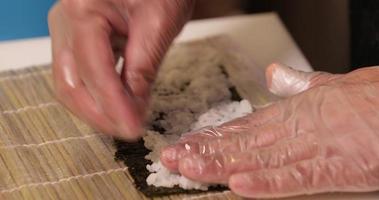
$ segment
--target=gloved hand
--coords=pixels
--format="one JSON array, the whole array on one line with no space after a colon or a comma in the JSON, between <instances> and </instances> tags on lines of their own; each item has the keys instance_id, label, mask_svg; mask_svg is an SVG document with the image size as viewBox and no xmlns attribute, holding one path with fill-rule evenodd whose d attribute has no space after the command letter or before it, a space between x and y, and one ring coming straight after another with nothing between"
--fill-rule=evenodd
<instances>
[{"instance_id":1,"label":"gloved hand","mask_svg":"<svg viewBox=\"0 0 379 200\"><path fill-rule=\"evenodd\" d=\"M107 133L127 139L134 139L140 136L140 129L149 98L150 86L154 80L161 60L173 39L179 32L184 24L190 18L194 0L107 0L87 0L83 1L71 0L62 0L53 7L49 14L49 27L52 40L53 66L54 82L58 99L75 114L93 126ZM125 63L122 78L115 72L114 48L124 51Z\"/></svg>"},{"instance_id":2,"label":"gloved hand","mask_svg":"<svg viewBox=\"0 0 379 200\"><path fill-rule=\"evenodd\" d=\"M184 135L175 145L168 147L161 152L161 162L171 170L177 171L191 179L203 182L228 184L232 191L239 195L246 197L262 198L283 197L296 195L338 191L359 192L379 190L379 67L364 68L344 75L335 75L323 73L307 73L297 71L275 64L269 67L266 74L269 88L272 92L285 96L295 95L286 99L276 102L249 115L226 123L218 127L208 128Z\"/></svg>"}]
</instances>

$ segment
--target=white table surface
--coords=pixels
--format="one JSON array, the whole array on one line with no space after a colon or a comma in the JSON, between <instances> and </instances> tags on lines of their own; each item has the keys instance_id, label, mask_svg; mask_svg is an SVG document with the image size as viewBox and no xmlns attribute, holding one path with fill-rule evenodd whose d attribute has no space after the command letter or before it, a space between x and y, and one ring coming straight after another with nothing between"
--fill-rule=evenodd
<instances>
[{"instance_id":1,"label":"white table surface","mask_svg":"<svg viewBox=\"0 0 379 200\"><path fill-rule=\"evenodd\" d=\"M308 62L293 40L284 26L276 14L271 13L264 14L230 17L193 21L189 22L176 40L176 42L184 41L219 34L228 34L245 50L258 65L265 66L273 62L280 62L298 69L306 71L312 70ZM15 41L0 42L0 70L15 69L35 65L51 63L50 42L50 37L39 38ZM318 199L333 200L375 200L379 199L379 193L364 193L360 194L330 194L306 196L294 198L290 199L303 200L314 200Z\"/></svg>"},{"instance_id":2,"label":"white table surface","mask_svg":"<svg viewBox=\"0 0 379 200\"><path fill-rule=\"evenodd\" d=\"M176 42L189 40L219 34L228 34L244 49L248 52L256 63L262 66L265 66L273 62L281 62L299 69L307 71L311 70L310 65L289 34L276 14L272 13L264 13L266 14L251 15L192 21L184 27L182 32L176 40ZM38 38L12 41L0 42L0 70L11 69L15 69L28 66L42 64L46 64L51 62L51 50L49 37Z\"/></svg>"}]
</instances>

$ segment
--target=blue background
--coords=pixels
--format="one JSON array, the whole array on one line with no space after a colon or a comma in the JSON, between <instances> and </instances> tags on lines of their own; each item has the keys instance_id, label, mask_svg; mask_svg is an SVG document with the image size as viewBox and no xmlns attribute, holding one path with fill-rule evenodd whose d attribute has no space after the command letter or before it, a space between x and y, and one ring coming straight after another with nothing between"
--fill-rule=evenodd
<instances>
[{"instance_id":1,"label":"blue background","mask_svg":"<svg viewBox=\"0 0 379 200\"><path fill-rule=\"evenodd\" d=\"M33 37L44 36L48 35L47 21L47 17L48 11L55 1L56 0L0 0L0 41L3 40L16 39Z\"/></svg>"}]
</instances>

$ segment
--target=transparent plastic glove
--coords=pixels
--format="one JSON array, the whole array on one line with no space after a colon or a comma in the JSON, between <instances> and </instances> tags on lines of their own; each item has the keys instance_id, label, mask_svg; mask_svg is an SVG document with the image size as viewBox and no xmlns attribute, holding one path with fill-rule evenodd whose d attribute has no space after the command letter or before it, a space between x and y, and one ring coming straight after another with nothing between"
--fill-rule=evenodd
<instances>
[{"instance_id":1,"label":"transparent plastic glove","mask_svg":"<svg viewBox=\"0 0 379 200\"><path fill-rule=\"evenodd\" d=\"M168 147L161 152L161 162L171 170L179 172L191 179L203 182L228 184L232 191L239 195L246 197L262 198L283 197L296 195L338 191L359 192L379 190L379 67L366 68L343 75L334 75L323 73L307 73L295 71L276 64L269 67L267 71L268 85L273 92L286 96L300 92L295 95L272 104L249 115L226 123L218 127L208 128L186 135L175 145Z\"/></svg>"},{"instance_id":2,"label":"transparent plastic glove","mask_svg":"<svg viewBox=\"0 0 379 200\"><path fill-rule=\"evenodd\" d=\"M149 98L150 86L154 80L161 60L173 39L179 32L184 24L189 18L194 2L193 0L96 0L61 0L53 7L49 14L49 27L52 40L54 82L58 99L75 114L93 126L107 133L127 139L134 139L139 137L141 133L139 131L144 118L145 109ZM115 58L114 50L121 51L126 62L121 77L115 71Z\"/></svg>"}]
</instances>

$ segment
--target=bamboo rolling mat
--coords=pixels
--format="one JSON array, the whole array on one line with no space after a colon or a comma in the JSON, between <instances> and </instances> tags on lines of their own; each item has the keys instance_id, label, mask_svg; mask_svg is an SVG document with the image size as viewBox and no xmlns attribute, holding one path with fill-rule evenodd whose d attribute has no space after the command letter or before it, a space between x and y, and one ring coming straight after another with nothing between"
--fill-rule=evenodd
<instances>
[{"instance_id":1,"label":"bamboo rolling mat","mask_svg":"<svg viewBox=\"0 0 379 200\"><path fill-rule=\"evenodd\" d=\"M4 199L121 199L129 194L125 192L134 188L130 184L122 184L131 181L126 172L127 168L113 160L112 140L87 126L74 117L54 100L52 89L51 70L47 67L36 67L18 71L4 72L0 75L0 106L1 110L0 119L0 195Z\"/></svg>"},{"instance_id":2,"label":"bamboo rolling mat","mask_svg":"<svg viewBox=\"0 0 379 200\"><path fill-rule=\"evenodd\" d=\"M129 174L126 166L114 160L114 152L113 139L98 132L83 123L71 114L54 99L50 66L42 66L23 69L16 71L0 72L0 199L147 199L133 186L133 180ZM159 198L160 199L238 199L230 191L219 193L188 195L177 195ZM249 87L240 86L240 91L249 93L252 88L259 92L251 95L251 99L264 103L268 101L266 93L259 87L248 81ZM219 39L208 39L191 43L187 45L212 45L218 43ZM243 75L236 72L235 79L238 87L238 82L244 80ZM225 59L235 60L229 56L224 55Z\"/></svg>"},{"instance_id":3,"label":"bamboo rolling mat","mask_svg":"<svg viewBox=\"0 0 379 200\"><path fill-rule=\"evenodd\" d=\"M51 70L47 67L35 67L17 71L0 73L0 106L1 110L0 119L0 199L146 199L133 187L132 180L127 171L127 167L120 162L114 161L114 150L112 138L102 135L84 124L72 115L54 100L52 89ZM173 199L181 196L174 196L166 199Z\"/></svg>"},{"instance_id":4,"label":"bamboo rolling mat","mask_svg":"<svg viewBox=\"0 0 379 200\"><path fill-rule=\"evenodd\" d=\"M114 199L148 199L135 188L127 167L123 163L114 161L115 148L113 144L113 139L94 130L72 115L54 99L50 66L40 66L14 71L0 72L0 199ZM230 78L243 97L248 99L254 105L261 105L276 99L264 89L263 69L258 67L245 58L242 52L226 38L221 37L201 40L183 44L189 47L196 46L202 46L219 50L220 55L231 77ZM211 200L224 199L240 199L229 191L217 193L207 193L192 195L174 195L155 199L173 200L182 199L207 199ZM295 198L299 200L334 199L376 199L378 193L369 193L362 195L333 195L311 196Z\"/></svg>"}]
</instances>

